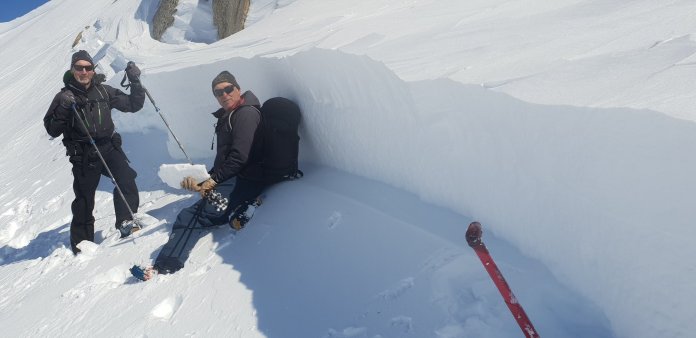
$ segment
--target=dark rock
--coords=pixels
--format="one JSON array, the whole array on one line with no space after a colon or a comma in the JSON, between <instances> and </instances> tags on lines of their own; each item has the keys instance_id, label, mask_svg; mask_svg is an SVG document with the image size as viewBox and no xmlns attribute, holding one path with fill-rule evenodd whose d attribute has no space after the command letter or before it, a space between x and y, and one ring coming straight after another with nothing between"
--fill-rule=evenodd
<instances>
[{"instance_id":1,"label":"dark rock","mask_svg":"<svg viewBox=\"0 0 696 338\"><path fill-rule=\"evenodd\" d=\"M213 0L213 22L218 30L218 38L221 39L225 38L243 29L250 4L250 0Z\"/></svg>"},{"instance_id":2,"label":"dark rock","mask_svg":"<svg viewBox=\"0 0 696 338\"><path fill-rule=\"evenodd\" d=\"M157 40L160 40L165 31L170 27L171 27L174 21L174 15L177 11L176 8L178 4L179 0L161 0L158 8L153 18L152 29L152 37Z\"/></svg>"}]
</instances>

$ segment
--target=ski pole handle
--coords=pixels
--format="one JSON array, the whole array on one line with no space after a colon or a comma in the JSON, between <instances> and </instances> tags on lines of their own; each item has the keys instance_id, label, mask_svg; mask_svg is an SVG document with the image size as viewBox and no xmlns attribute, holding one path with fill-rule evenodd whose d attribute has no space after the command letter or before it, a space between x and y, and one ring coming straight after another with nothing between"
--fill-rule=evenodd
<instances>
[{"instance_id":1,"label":"ski pole handle","mask_svg":"<svg viewBox=\"0 0 696 338\"><path fill-rule=\"evenodd\" d=\"M472 248L479 245L482 245L482 228L480 222L472 222L469 226L466 233L466 238L467 242Z\"/></svg>"},{"instance_id":2,"label":"ski pole handle","mask_svg":"<svg viewBox=\"0 0 696 338\"><path fill-rule=\"evenodd\" d=\"M127 76L127 72L124 71L124 76L120 84L121 84L121 86L127 89L130 85L130 80L128 84L126 84L126 81L129 80ZM129 61L126 66L125 70L126 70L130 67L135 65L136 64L132 61ZM136 76L137 83L138 82L140 82L140 80L139 76Z\"/></svg>"},{"instance_id":3,"label":"ski pole handle","mask_svg":"<svg viewBox=\"0 0 696 338\"><path fill-rule=\"evenodd\" d=\"M126 83L127 79L127 75L124 71L124 75L122 80L120 84L122 88L127 88L131 85L127 84Z\"/></svg>"}]
</instances>

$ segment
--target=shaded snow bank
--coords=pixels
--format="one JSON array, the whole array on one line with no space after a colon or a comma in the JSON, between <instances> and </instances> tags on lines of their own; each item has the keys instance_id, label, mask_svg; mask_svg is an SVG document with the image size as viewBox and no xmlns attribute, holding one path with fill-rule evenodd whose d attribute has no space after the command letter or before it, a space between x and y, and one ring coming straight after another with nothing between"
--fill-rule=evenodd
<instances>
[{"instance_id":1,"label":"shaded snow bank","mask_svg":"<svg viewBox=\"0 0 696 338\"><path fill-rule=\"evenodd\" d=\"M167 72L149 73L144 81L156 97L168 97L160 106L170 116L173 128L191 153L212 155L208 135L212 135L212 120L204 117L215 109L209 86L210 78L225 68L234 73L244 89L251 89L263 100L279 95L298 101L303 112L302 159L328 165L412 191L427 200L480 220L499 236L517 245L523 252L546 263L554 274L602 306L620 336L674 336L693 326L694 310L688 306L694 300L687 281L679 278L684 267L665 263L675 258L686 259L696 253L689 242L696 234L689 221L696 218L696 209L689 206L696 190L696 158L696 125L647 110L585 108L531 104L476 86L469 86L446 80L404 82L378 61L333 51L311 50L280 59L260 58L239 58ZM179 157L177 145L169 141L170 155ZM135 121L121 121L122 128Z\"/></svg>"},{"instance_id":2,"label":"shaded snow bank","mask_svg":"<svg viewBox=\"0 0 696 338\"><path fill-rule=\"evenodd\" d=\"M90 253L74 258L68 248L67 224L38 236L28 247L4 251L0 284L20 286L0 288L0 307L13 310L0 312L0 322L7 323L3 332L8 336L179 336L203 334L213 336L256 337L345 337L359 331L366 337L461 337L463 332L479 337L514 337L520 333L499 294L463 238L469 219L446 209L423 203L418 197L381 183L323 167L304 165L305 178L273 187L245 230L233 235L227 226L214 229L199 240L183 270L143 284L127 274L129 263L151 262L166 240L177 212L196 198L153 190L141 194L144 211L160 220L148 218L146 227L131 238L121 240L113 227L113 214L96 219L97 244L87 243ZM487 233L487 243L540 331L552 337L575 337L579 331L590 337L610 337L607 322L596 306L560 285L543 265L525 257L508 244ZM136 161L142 167L162 159L153 157ZM160 135L152 134L144 140L160 141ZM97 201L111 202L103 193ZM59 242L64 246L44 251ZM118 313L119 321L109 320Z\"/></svg>"}]
</instances>

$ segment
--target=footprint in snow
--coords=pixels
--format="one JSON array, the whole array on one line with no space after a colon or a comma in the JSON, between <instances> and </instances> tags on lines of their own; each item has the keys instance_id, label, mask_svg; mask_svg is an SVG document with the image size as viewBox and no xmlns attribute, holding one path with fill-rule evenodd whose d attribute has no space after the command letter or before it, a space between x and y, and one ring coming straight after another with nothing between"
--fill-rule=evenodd
<instances>
[{"instance_id":1,"label":"footprint in snow","mask_svg":"<svg viewBox=\"0 0 696 338\"><path fill-rule=\"evenodd\" d=\"M76 261L83 262L93 259L95 255L99 248L99 244L85 240L77 244L77 248L81 251L76 257Z\"/></svg>"},{"instance_id":2,"label":"footprint in snow","mask_svg":"<svg viewBox=\"0 0 696 338\"><path fill-rule=\"evenodd\" d=\"M199 267L197 270L190 274L190 276L199 276L203 275L212 269L212 267L207 265L206 265Z\"/></svg>"},{"instance_id":3,"label":"footprint in snow","mask_svg":"<svg viewBox=\"0 0 696 338\"><path fill-rule=\"evenodd\" d=\"M104 272L98 274L86 281L82 282L68 291L64 292L61 296L68 301L73 302L87 297L88 296L92 297L125 284L129 277L129 273L126 265L118 265Z\"/></svg>"},{"instance_id":4,"label":"footprint in snow","mask_svg":"<svg viewBox=\"0 0 696 338\"><path fill-rule=\"evenodd\" d=\"M329 217L328 222L328 228L331 229L335 228L337 226L341 223L342 219L342 215L340 212L336 211Z\"/></svg>"},{"instance_id":5,"label":"footprint in snow","mask_svg":"<svg viewBox=\"0 0 696 338\"><path fill-rule=\"evenodd\" d=\"M329 329L327 333L326 337L335 338L340 338L363 337L367 332L367 327L348 327L341 330Z\"/></svg>"},{"instance_id":6,"label":"footprint in snow","mask_svg":"<svg viewBox=\"0 0 696 338\"><path fill-rule=\"evenodd\" d=\"M103 273L97 275L93 278L92 283L95 284L104 284L114 288L125 283L128 279L130 275L125 265L119 265L114 267Z\"/></svg>"},{"instance_id":7,"label":"footprint in snow","mask_svg":"<svg viewBox=\"0 0 696 338\"><path fill-rule=\"evenodd\" d=\"M411 317L405 316L396 316L398 317L393 317L390 321L390 326L402 332L403 333L411 333L413 330L413 320Z\"/></svg>"},{"instance_id":8,"label":"footprint in snow","mask_svg":"<svg viewBox=\"0 0 696 338\"><path fill-rule=\"evenodd\" d=\"M405 293L410 289L414 287L415 283L413 277L409 277L402 280L396 285L384 291L379 294L379 298L389 301L396 299Z\"/></svg>"},{"instance_id":9,"label":"footprint in snow","mask_svg":"<svg viewBox=\"0 0 696 338\"><path fill-rule=\"evenodd\" d=\"M181 305L183 299L179 296L175 297L171 296L162 301L152 309L151 313L153 317L157 318L161 320L168 320L171 318Z\"/></svg>"}]
</instances>

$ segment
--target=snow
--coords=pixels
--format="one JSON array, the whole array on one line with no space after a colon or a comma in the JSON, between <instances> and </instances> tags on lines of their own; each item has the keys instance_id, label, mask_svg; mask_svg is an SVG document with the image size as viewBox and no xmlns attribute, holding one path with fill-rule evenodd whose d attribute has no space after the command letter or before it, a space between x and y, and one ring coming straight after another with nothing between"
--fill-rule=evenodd
<instances>
[{"instance_id":1,"label":"snow","mask_svg":"<svg viewBox=\"0 0 696 338\"><path fill-rule=\"evenodd\" d=\"M177 164L162 164L159 168L158 175L161 180L170 187L176 189L180 188L180 184L185 177L189 176L194 178L197 182L201 182L209 178L208 171L204 165L196 165L185 163L179 163Z\"/></svg>"},{"instance_id":2,"label":"snow","mask_svg":"<svg viewBox=\"0 0 696 338\"><path fill-rule=\"evenodd\" d=\"M179 1L174 16L174 22L172 26L166 30L162 37L163 42L176 44L192 42L211 43L217 40L217 30L212 21L212 1L183 0Z\"/></svg>"},{"instance_id":3,"label":"snow","mask_svg":"<svg viewBox=\"0 0 696 338\"><path fill-rule=\"evenodd\" d=\"M436 1L428 0L287 1L253 0L246 29L217 43L206 20L210 13L209 2L181 1L176 21L164 43L150 39L149 25L157 0L53 0L21 18L0 25L0 112L3 122L0 143L0 320L7 336L442 337L520 337L520 331L487 274L464 239L465 228L474 218L484 225L484 241L542 337L687 337L695 331L692 284L696 274L692 201L696 190L696 81L696 5L693 1L539 0ZM245 230L235 233L223 226L200 239L183 271L140 284L127 273L131 264L149 264L166 241L175 215L198 198L176 187L185 157L149 101L138 114L113 113L128 156L137 172L145 229L122 241L113 227L112 184L103 178L96 195L96 243L81 243L85 253L74 258L68 247L72 177L60 138L50 140L40 121L69 64L70 55L77 49L88 49L113 87L119 84L127 61L135 61L143 71L142 80L195 164L212 165L213 111L218 108L209 88L212 77L225 68L262 100L281 95L297 102L302 110L301 166L306 177L272 187ZM80 31L83 35L75 49L70 47Z\"/></svg>"}]
</instances>

